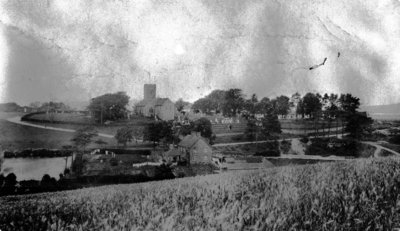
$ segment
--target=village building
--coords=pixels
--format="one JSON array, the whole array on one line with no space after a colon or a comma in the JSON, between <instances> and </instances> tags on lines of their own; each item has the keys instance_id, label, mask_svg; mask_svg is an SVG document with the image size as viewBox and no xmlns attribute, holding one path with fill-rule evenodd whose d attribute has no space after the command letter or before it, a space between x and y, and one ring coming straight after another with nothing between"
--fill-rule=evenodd
<instances>
[{"instance_id":1,"label":"village building","mask_svg":"<svg viewBox=\"0 0 400 231\"><path fill-rule=\"evenodd\" d=\"M165 154L168 160L173 162L178 161L185 161L189 164L204 163L212 163L212 148L209 144L207 140L201 136L199 132L192 132L191 134L184 137L182 141L178 144L178 148L174 148L170 150Z\"/></svg>"},{"instance_id":2,"label":"village building","mask_svg":"<svg viewBox=\"0 0 400 231\"><path fill-rule=\"evenodd\" d=\"M170 120L174 120L176 113L177 115L177 110L174 103L170 99L166 98L156 98L156 84L144 84L144 99L135 105L135 113L142 116L149 117L153 117L157 119L166 121Z\"/></svg>"}]
</instances>

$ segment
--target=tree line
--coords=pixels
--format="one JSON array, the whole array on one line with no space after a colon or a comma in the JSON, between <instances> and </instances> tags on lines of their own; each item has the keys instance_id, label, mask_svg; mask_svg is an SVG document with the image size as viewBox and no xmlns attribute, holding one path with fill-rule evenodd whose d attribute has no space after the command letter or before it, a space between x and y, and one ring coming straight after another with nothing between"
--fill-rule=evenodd
<instances>
[{"instance_id":1,"label":"tree line","mask_svg":"<svg viewBox=\"0 0 400 231\"><path fill-rule=\"evenodd\" d=\"M225 116L231 117L240 115L246 118L248 121L247 135L254 138L257 130L266 138L281 132L278 116L285 119L290 114L295 117L315 122L316 133L318 133L318 126L316 126L318 121L323 121L328 123L329 129L334 121L337 128L339 121L345 126L345 131L350 133L350 136L358 137L367 130L372 121L366 114L358 111L360 104L360 99L350 94L340 94L328 93L322 94L309 92L303 95L296 93L289 97L284 95L279 96L271 99L266 97L259 100L256 94L253 94L247 99L242 90L236 88L227 90L214 90L208 95L194 102L192 109L200 111L206 114L221 113Z\"/></svg>"}]
</instances>

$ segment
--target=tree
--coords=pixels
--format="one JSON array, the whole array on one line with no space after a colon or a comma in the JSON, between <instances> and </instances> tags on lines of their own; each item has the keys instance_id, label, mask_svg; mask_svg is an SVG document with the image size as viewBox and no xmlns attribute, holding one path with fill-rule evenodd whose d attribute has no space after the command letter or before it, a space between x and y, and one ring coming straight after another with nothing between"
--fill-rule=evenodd
<instances>
[{"instance_id":1,"label":"tree","mask_svg":"<svg viewBox=\"0 0 400 231\"><path fill-rule=\"evenodd\" d=\"M0 190L1 192L1 188L2 188L5 181L5 178L3 174L0 174Z\"/></svg>"},{"instance_id":2,"label":"tree","mask_svg":"<svg viewBox=\"0 0 400 231\"><path fill-rule=\"evenodd\" d=\"M304 111L302 112L307 115L308 115L314 119L315 119L316 115L322 110L321 96L319 94L307 93L303 98L301 102L301 106L302 106Z\"/></svg>"},{"instance_id":3,"label":"tree","mask_svg":"<svg viewBox=\"0 0 400 231\"><path fill-rule=\"evenodd\" d=\"M200 110L205 113L209 114L213 110L218 113L222 108L224 104L226 91L222 90L214 90L208 95L203 98L201 98L194 102L192 106L192 109L196 110Z\"/></svg>"},{"instance_id":4,"label":"tree","mask_svg":"<svg viewBox=\"0 0 400 231\"><path fill-rule=\"evenodd\" d=\"M341 94L339 100L340 105L342 110L347 113L350 114L355 113L359 107L360 105L360 99L351 95L352 94Z\"/></svg>"},{"instance_id":5,"label":"tree","mask_svg":"<svg viewBox=\"0 0 400 231\"><path fill-rule=\"evenodd\" d=\"M192 130L193 132L194 126L195 126L193 121L189 121L189 122L180 126L177 132L177 135L180 136L185 136L191 133Z\"/></svg>"},{"instance_id":6,"label":"tree","mask_svg":"<svg viewBox=\"0 0 400 231\"><path fill-rule=\"evenodd\" d=\"M349 137L357 138L361 138L368 131L373 122L373 120L364 113L357 112L350 115L347 118L347 122L345 130L350 133Z\"/></svg>"},{"instance_id":7,"label":"tree","mask_svg":"<svg viewBox=\"0 0 400 231\"><path fill-rule=\"evenodd\" d=\"M118 144L123 144L124 147L126 147L127 143L132 141L134 138L134 129L131 127L123 127L118 129L116 134L115 137L116 141L117 139Z\"/></svg>"},{"instance_id":8,"label":"tree","mask_svg":"<svg viewBox=\"0 0 400 231\"><path fill-rule=\"evenodd\" d=\"M161 121L157 121L147 125L144 131L144 138L145 140L153 142L153 146L155 149L157 141L158 142L163 141L163 143L169 143L173 142L174 139L173 134L173 129L172 124L171 122Z\"/></svg>"},{"instance_id":9,"label":"tree","mask_svg":"<svg viewBox=\"0 0 400 231\"><path fill-rule=\"evenodd\" d=\"M81 149L79 148L83 148L83 151L85 151L86 146L89 145L94 137L98 136L98 133L93 126L88 126L77 130L74 134L73 138L71 140L76 148Z\"/></svg>"},{"instance_id":10,"label":"tree","mask_svg":"<svg viewBox=\"0 0 400 231\"><path fill-rule=\"evenodd\" d=\"M126 107L129 102L129 96L127 96L125 92L118 92L113 94L107 94L91 99L88 109L92 114L96 122L103 124L104 121L108 120L113 121L125 118L126 116Z\"/></svg>"},{"instance_id":11,"label":"tree","mask_svg":"<svg viewBox=\"0 0 400 231\"><path fill-rule=\"evenodd\" d=\"M213 107L212 106L212 101L210 99L206 98L201 98L199 99L193 103L192 108L192 109L197 110L199 110L205 113L209 114L211 111Z\"/></svg>"},{"instance_id":12,"label":"tree","mask_svg":"<svg viewBox=\"0 0 400 231\"><path fill-rule=\"evenodd\" d=\"M174 133L173 126L173 122L169 121L160 121L161 125L160 139L164 144L168 144L173 143L174 139Z\"/></svg>"},{"instance_id":13,"label":"tree","mask_svg":"<svg viewBox=\"0 0 400 231\"><path fill-rule=\"evenodd\" d=\"M303 99L300 99L296 107L296 115L301 115L301 116L304 120L305 114L305 107Z\"/></svg>"},{"instance_id":14,"label":"tree","mask_svg":"<svg viewBox=\"0 0 400 231\"><path fill-rule=\"evenodd\" d=\"M359 108L360 104L360 99L351 95L352 94L341 94L338 100L339 106L339 110L338 114L342 121L342 126L345 119L346 125L344 130L350 132L351 134L351 131L355 132L355 130L361 129L363 128L356 128L359 126L363 127L362 123L364 122L368 124L367 119L359 117L363 121L359 121L361 125L356 125L357 121L354 120L360 115L356 115L357 113L357 109ZM356 133L350 135L353 136L357 137Z\"/></svg>"},{"instance_id":15,"label":"tree","mask_svg":"<svg viewBox=\"0 0 400 231\"><path fill-rule=\"evenodd\" d=\"M225 97L225 101L223 107L223 114L226 116L236 116L244 106L244 94L243 96L242 91L243 90L235 88L237 89L230 89L226 92Z\"/></svg>"},{"instance_id":16,"label":"tree","mask_svg":"<svg viewBox=\"0 0 400 231\"><path fill-rule=\"evenodd\" d=\"M291 108L292 108L296 109L299 102L300 102L301 98L301 97L300 93L297 92L295 93L291 96L289 104ZM297 112L296 114L296 119L297 117Z\"/></svg>"},{"instance_id":17,"label":"tree","mask_svg":"<svg viewBox=\"0 0 400 231\"><path fill-rule=\"evenodd\" d=\"M245 132L246 137L253 141L256 137L258 130L257 124L257 120L253 117L249 117L247 120L247 126Z\"/></svg>"},{"instance_id":18,"label":"tree","mask_svg":"<svg viewBox=\"0 0 400 231\"><path fill-rule=\"evenodd\" d=\"M279 115L286 116L289 112L290 108L289 97L282 95L278 97L273 101L273 104L275 108L277 114Z\"/></svg>"},{"instance_id":19,"label":"tree","mask_svg":"<svg viewBox=\"0 0 400 231\"><path fill-rule=\"evenodd\" d=\"M212 125L209 119L203 117L199 119L194 122L193 131L200 132L201 136L207 138L210 142L211 145L213 142L213 136Z\"/></svg>"},{"instance_id":20,"label":"tree","mask_svg":"<svg viewBox=\"0 0 400 231\"><path fill-rule=\"evenodd\" d=\"M53 181L51 177L47 174L44 174L42 178L40 184L41 187L49 189L50 188L54 187L56 183L56 182Z\"/></svg>"},{"instance_id":21,"label":"tree","mask_svg":"<svg viewBox=\"0 0 400 231\"><path fill-rule=\"evenodd\" d=\"M245 100L244 104L244 108L249 114L250 115L255 115L257 111L257 109L258 99L256 94L253 94L251 98L246 100Z\"/></svg>"},{"instance_id":22,"label":"tree","mask_svg":"<svg viewBox=\"0 0 400 231\"><path fill-rule=\"evenodd\" d=\"M175 105L178 111L181 112L184 108L186 106L190 104L189 102L182 101L184 100L181 98L179 99L175 102Z\"/></svg>"},{"instance_id":23,"label":"tree","mask_svg":"<svg viewBox=\"0 0 400 231\"><path fill-rule=\"evenodd\" d=\"M213 90L207 97L211 102L211 110L215 110L217 113L222 110L222 107L224 103L225 99L226 91L222 90Z\"/></svg>"},{"instance_id":24,"label":"tree","mask_svg":"<svg viewBox=\"0 0 400 231\"><path fill-rule=\"evenodd\" d=\"M10 188L15 187L15 186L17 183L17 178L15 174L13 173L9 173L5 178L4 183L4 187L6 187Z\"/></svg>"},{"instance_id":25,"label":"tree","mask_svg":"<svg viewBox=\"0 0 400 231\"><path fill-rule=\"evenodd\" d=\"M265 114L274 108L273 107L273 106L270 99L267 97L263 97L256 105L256 114Z\"/></svg>"},{"instance_id":26,"label":"tree","mask_svg":"<svg viewBox=\"0 0 400 231\"><path fill-rule=\"evenodd\" d=\"M267 139L273 138L276 135L281 133L281 126L276 113L272 110L271 110L265 114L261 121L262 125L261 130L262 135Z\"/></svg>"},{"instance_id":27,"label":"tree","mask_svg":"<svg viewBox=\"0 0 400 231\"><path fill-rule=\"evenodd\" d=\"M330 94L328 98L327 99L328 102L325 109L325 117L328 121L329 125L328 124L329 129L328 131L328 135L330 134L330 130L332 121L335 120L338 122L338 118L339 114L338 115L339 110L338 105L338 95L336 94ZM325 95L324 98L326 99ZM339 125L337 124L336 124L337 126Z\"/></svg>"}]
</instances>

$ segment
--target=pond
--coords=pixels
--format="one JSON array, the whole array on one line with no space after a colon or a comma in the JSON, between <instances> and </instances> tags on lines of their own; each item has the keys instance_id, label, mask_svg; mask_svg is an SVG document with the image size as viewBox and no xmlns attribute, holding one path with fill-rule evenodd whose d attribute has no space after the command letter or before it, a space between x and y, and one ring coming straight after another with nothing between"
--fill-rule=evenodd
<instances>
[{"instance_id":1,"label":"pond","mask_svg":"<svg viewBox=\"0 0 400 231\"><path fill-rule=\"evenodd\" d=\"M67 162L65 157L57 157L55 158L5 158L3 163L1 167L1 172L5 177L10 173L14 173L17 177L17 181L26 180L41 180L44 174L47 174L54 178L59 179L59 174L64 172L65 166L70 167L72 159L71 157L67 157Z\"/></svg>"}]
</instances>

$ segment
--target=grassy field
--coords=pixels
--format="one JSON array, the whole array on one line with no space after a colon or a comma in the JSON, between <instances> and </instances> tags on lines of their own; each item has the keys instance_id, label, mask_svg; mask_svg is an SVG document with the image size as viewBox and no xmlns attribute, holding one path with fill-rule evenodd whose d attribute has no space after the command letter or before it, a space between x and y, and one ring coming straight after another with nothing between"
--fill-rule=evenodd
<instances>
[{"instance_id":1,"label":"grassy field","mask_svg":"<svg viewBox=\"0 0 400 231\"><path fill-rule=\"evenodd\" d=\"M126 185L117 185L53 193L0 198L0 230L42 230L46 229L57 230L266 230L392 230L396 227L400 227L400 203L398 197L400 190L400 159L371 159L310 165L279 167L258 171L230 172L217 175L202 176L165 181Z\"/></svg>"},{"instance_id":2,"label":"grassy field","mask_svg":"<svg viewBox=\"0 0 400 231\"><path fill-rule=\"evenodd\" d=\"M87 125L81 124L65 124L61 123L41 122L35 122L29 121L29 123L40 125L45 125L50 127L63 128L76 130L88 126L92 126L100 133L102 133L110 135L115 135L118 129L122 127L130 126L135 128L139 130L143 130L145 126L144 124L150 120L144 119L137 121L128 121L115 123L110 125L88 124Z\"/></svg>"},{"instance_id":3,"label":"grassy field","mask_svg":"<svg viewBox=\"0 0 400 231\"><path fill-rule=\"evenodd\" d=\"M21 115L14 113L0 113L0 143L3 149L14 150L18 150L32 148L41 148L58 149L65 145L71 145L70 140L74 134L72 133L58 131L55 131L32 127L15 124L7 121L6 118L14 117ZM116 145L115 139L109 139L102 137L103 140L107 142L111 145Z\"/></svg>"},{"instance_id":4,"label":"grassy field","mask_svg":"<svg viewBox=\"0 0 400 231\"><path fill-rule=\"evenodd\" d=\"M82 114L66 113L51 113L47 114L35 114L30 116L29 118L39 120L58 121L64 122L67 123L76 123L89 124L93 123L93 122L90 116L86 116Z\"/></svg>"}]
</instances>

